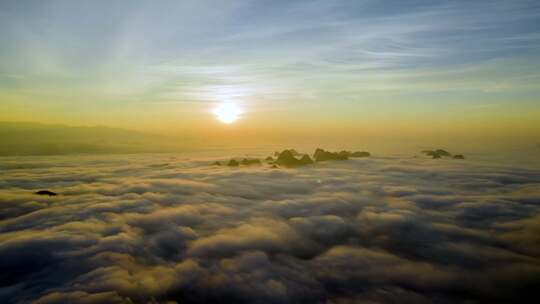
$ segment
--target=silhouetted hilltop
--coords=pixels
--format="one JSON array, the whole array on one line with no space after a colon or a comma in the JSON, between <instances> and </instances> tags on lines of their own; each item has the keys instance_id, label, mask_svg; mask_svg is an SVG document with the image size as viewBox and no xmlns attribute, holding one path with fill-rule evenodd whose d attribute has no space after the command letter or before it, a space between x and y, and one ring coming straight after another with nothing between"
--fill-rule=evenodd
<instances>
[{"instance_id":1,"label":"silhouetted hilltop","mask_svg":"<svg viewBox=\"0 0 540 304\"><path fill-rule=\"evenodd\" d=\"M334 152L326 151L318 147L313 154L313 160L309 155L305 154L299 159L295 157L295 154L302 155L294 150L285 150L279 153L275 164L288 167L301 166L311 164L315 162L319 162L331 160L346 160L353 157L369 157L371 154L368 152L352 152L344 150L340 152Z\"/></svg>"},{"instance_id":2,"label":"silhouetted hilltop","mask_svg":"<svg viewBox=\"0 0 540 304\"><path fill-rule=\"evenodd\" d=\"M239 162L234 159L232 159L228 162L227 166L233 167L237 167L239 166Z\"/></svg>"},{"instance_id":3,"label":"silhouetted hilltop","mask_svg":"<svg viewBox=\"0 0 540 304\"><path fill-rule=\"evenodd\" d=\"M302 159L298 159L293 155L295 151L297 155L298 154L295 150L294 152L290 150L285 150L280 153L279 154L275 162L275 164L282 166L291 167L300 166L308 164L307 159L303 158Z\"/></svg>"},{"instance_id":4,"label":"silhouetted hilltop","mask_svg":"<svg viewBox=\"0 0 540 304\"><path fill-rule=\"evenodd\" d=\"M259 159L255 158L245 158L240 161L237 161L237 160L233 158L234 159L230 159L228 163L226 165L230 167L237 167L241 165L244 166L257 165L261 165L262 163ZM220 166L222 165L222 163L218 161L216 161L212 163L213 165Z\"/></svg>"},{"instance_id":5,"label":"silhouetted hilltop","mask_svg":"<svg viewBox=\"0 0 540 304\"><path fill-rule=\"evenodd\" d=\"M36 192L33 194L39 195L43 195L54 196L58 195L56 193L48 190L41 190Z\"/></svg>"},{"instance_id":6,"label":"silhouetted hilltop","mask_svg":"<svg viewBox=\"0 0 540 304\"><path fill-rule=\"evenodd\" d=\"M352 152L344 150L339 152L332 152L317 148L314 153L314 159L307 154L300 153L293 149L287 149L280 152L278 151L274 152L275 159L271 156L266 157L265 160L267 164L272 165L271 168L278 168L278 166L287 167L296 167L308 165L318 162L332 160L346 160L350 157L368 157L372 155L368 152L361 151L357 152ZM233 167L255 165L262 165L262 160L255 158L245 158L240 161L238 161L233 158L227 164L227 166ZM220 165L222 164L218 161L211 163L214 165ZM303 155L300 157L296 156Z\"/></svg>"},{"instance_id":7,"label":"silhouetted hilltop","mask_svg":"<svg viewBox=\"0 0 540 304\"><path fill-rule=\"evenodd\" d=\"M305 165L308 164L312 164L314 162L309 155L306 154L301 157L300 162Z\"/></svg>"},{"instance_id":8,"label":"silhouetted hilltop","mask_svg":"<svg viewBox=\"0 0 540 304\"><path fill-rule=\"evenodd\" d=\"M297 157L295 156L299 156L302 154L300 153L294 149L287 149L283 151L290 151L288 152L292 154L290 155ZM274 157L279 157L279 155L283 152L275 151L274 153ZM270 155L269 157L271 157Z\"/></svg>"},{"instance_id":9,"label":"silhouetted hilltop","mask_svg":"<svg viewBox=\"0 0 540 304\"><path fill-rule=\"evenodd\" d=\"M347 153L331 152L323 150L324 149L317 148L314 154L314 158L316 162L318 162L330 160L347 160L349 157Z\"/></svg>"},{"instance_id":10,"label":"silhouetted hilltop","mask_svg":"<svg viewBox=\"0 0 540 304\"><path fill-rule=\"evenodd\" d=\"M353 152L344 150L342 152L341 150L338 154L343 157L353 158L368 157L372 155L368 152L362 151Z\"/></svg>"},{"instance_id":11,"label":"silhouetted hilltop","mask_svg":"<svg viewBox=\"0 0 540 304\"><path fill-rule=\"evenodd\" d=\"M434 159L439 159L443 157L446 157L456 159L463 159L465 158L464 155L458 154L454 155L454 156L449 152L445 150L441 149L436 149L438 150L425 150L421 152L425 154L425 155L430 156Z\"/></svg>"}]
</instances>

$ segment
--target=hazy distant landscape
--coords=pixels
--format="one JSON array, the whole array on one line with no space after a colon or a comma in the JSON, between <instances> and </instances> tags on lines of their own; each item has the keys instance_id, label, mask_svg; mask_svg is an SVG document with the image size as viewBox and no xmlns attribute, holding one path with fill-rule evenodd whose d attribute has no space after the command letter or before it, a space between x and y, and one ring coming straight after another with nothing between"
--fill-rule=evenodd
<instances>
[{"instance_id":1,"label":"hazy distant landscape","mask_svg":"<svg viewBox=\"0 0 540 304\"><path fill-rule=\"evenodd\" d=\"M185 152L193 148L193 144L185 139L179 138L170 139L169 137L115 128L101 127L70 127L63 125L42 124L34 123L18 123L0 122L0 156L29 155L53 155L76 154L102 154L168 152Z\"/></svg>"}]
</instances>

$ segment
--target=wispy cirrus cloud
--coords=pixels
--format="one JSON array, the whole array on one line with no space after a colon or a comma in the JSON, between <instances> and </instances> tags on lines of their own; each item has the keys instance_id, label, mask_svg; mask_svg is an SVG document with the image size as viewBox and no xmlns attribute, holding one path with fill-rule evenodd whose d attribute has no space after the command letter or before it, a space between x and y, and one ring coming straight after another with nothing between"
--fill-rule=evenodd
<instances>
[{"instance_id":1,"label":"wispy cirrus cloud","mask_svg":"<svg viewBox=\"0 0 540 304\"><path fill-rule=\"evenodd\" d=\"M490 91L537 90L538 66L530 64L538 61L539 38L536 32L540 9L534 1L467 1L443 2L421 1L406 5L401 2L351 1L249 2L220 2L219 7L188 1L181 3L165 3L156 7L137 2L120 11L114 4L104 17L86 13L83 21L69 27L81 34L80 38L71 36L60 28L77 16L77 10L67 3L60 3L56 6L46 2L40 5L46 13L53 15L51 7L58 9L54 14L57 18L47 20L33 19L36 10L23 11L16 5L6 5L11 17L4 18L2 35L12 42L4 47L1 65L10 74L25 75L19 85L43 83L48 88L70 78L71 88L87 89L87 94L102 94L137 100L205 100L215 93L215 82L226 82L227 87L247 91L241 98L265 97L270 100L289 100L300 97L297 91L311 91L315 100L325 101L330 86L337 99L349 99L363 92L376 90L427 92L451 90L481 92ZM89 25L99 21L112 24L97 35L97 29ZM39 28L45 25L59 30L41 32ZM168 12L154 22L157 12L164 9ZM88 3L87 12L96 8ZM16 20L29 20L24 25Z\"/></svg>"}]
</instances>

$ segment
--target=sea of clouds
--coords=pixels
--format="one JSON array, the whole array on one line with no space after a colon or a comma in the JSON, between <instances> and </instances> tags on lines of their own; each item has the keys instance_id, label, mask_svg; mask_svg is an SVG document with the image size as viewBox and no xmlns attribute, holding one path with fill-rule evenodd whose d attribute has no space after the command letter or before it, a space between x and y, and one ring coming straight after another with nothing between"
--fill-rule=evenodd
<instances>
[{"instance_id":1,"label":"sea of clouds","mask_svg":"<svg viewBox=\"0 0 540 304\"><path fill-rule=\"evenodd\" d=\"M235 168L211 166L211 160L169 155L124 155L116 156L8 157L0 160L0 303L391 303L507 302L534 295L540 286L540 169L465 160L410 158L374 158L322 163L295 169L271 169L267 165ZM44 189L55 191L59 196L38 196L32 193Z\"/></svg>"}]
</instances>

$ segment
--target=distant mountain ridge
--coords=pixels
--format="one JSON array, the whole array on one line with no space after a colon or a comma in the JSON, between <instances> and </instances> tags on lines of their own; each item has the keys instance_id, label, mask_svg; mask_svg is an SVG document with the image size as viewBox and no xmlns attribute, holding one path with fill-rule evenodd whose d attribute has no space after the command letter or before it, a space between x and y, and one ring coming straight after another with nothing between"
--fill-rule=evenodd
<instances>
[{"instance_id":1,"label":"distant mountain ridge","mask_svg":"<svg viewBox=\"0 0 540 304\"><path fill-rule=\"evenodd\" d=\"M178 152L183 150L185 145L166 136L149 134L136 131L100 126L82 127L51 124L13 122L0 122L0 156L25 155L54 155L77 154L136 153Z\"/></svg>"}]
</instances>

